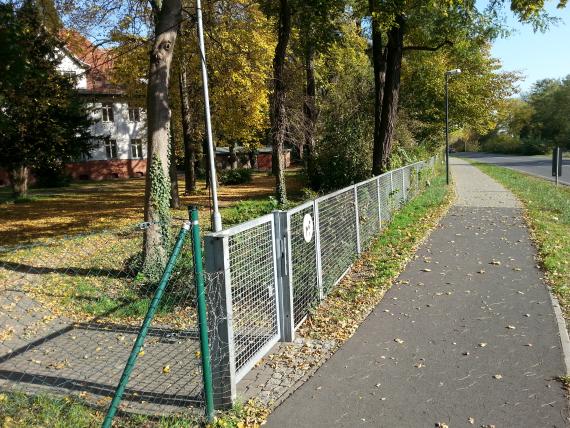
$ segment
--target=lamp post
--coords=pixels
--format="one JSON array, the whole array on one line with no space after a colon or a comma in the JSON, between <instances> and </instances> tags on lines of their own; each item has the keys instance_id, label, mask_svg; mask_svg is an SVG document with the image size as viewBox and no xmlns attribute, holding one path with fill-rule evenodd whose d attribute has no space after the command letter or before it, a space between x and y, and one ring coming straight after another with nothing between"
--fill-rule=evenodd
<instances>
[{"instance_id":1,"label":"lamp post","mask_svg":"<svg viewBox=\"0 0 570 428\"><path fill-rule=\"evenodd\" d=\"M448 70L450 71L445 72L445 131L446 153L446 181L449 185L449 105L448 88L448 84L449 76L461 74L461 69Z\"/></svg>"}]
</instances>

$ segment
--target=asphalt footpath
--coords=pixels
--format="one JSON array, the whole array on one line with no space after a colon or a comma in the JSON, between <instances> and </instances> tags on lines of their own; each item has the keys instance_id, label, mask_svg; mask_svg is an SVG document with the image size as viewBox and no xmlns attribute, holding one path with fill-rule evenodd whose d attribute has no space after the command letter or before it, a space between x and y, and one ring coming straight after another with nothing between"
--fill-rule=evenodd
<instances>
[{"instance_id":1,"label":"asphalt footpath","mask_svg":"<svg viewBox=\"0 0 570 428\"><path fill-rule=\"evenodd\" d=\"M356 426L397 427L561 427L569 425L568 403L564 389L556 378L566 373L558 327L549 294L535 260L535 253L517 201L511 193L476 168L459 159L453 159L452 169L457 191L457 200L380 303L352 337L318 371L271 414L266 427L352 427Z\"/></svg>"}]
</instances>

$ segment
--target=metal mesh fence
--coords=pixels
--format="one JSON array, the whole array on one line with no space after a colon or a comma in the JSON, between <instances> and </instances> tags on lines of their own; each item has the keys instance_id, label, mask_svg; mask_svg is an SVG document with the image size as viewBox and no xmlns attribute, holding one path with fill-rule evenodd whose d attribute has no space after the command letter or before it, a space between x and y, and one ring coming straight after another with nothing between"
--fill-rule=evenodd
<instances>
[{"instance_id":1,"label":"metal mesh fence","mask_svg":"<svg viewBox=\"0 0 570 428\"><path fill-rule=\"evenodd\" d=\"M412 183L412 172L413 166L410 166L402 168L403 177L404 195L404 202L406 202L410 200L413 196L412 187L411 189Z\"/></svg>"},{"instance_id":2,"label":"metal mesh fence","mask_svg":"<svg viewBox=\"0 0 570 428\"><path fill-rule=\"evenodd\" d=\"M272 341L276 342L279 334L276 277L276 270L273 215L269 215L250 226L246 224L242 225L239 231L234 232L230 230L226 232L229 236L229 262L231 282L232 305L236 370L239 378L240 374L248 371L247 365L253 361L258 353Z\"/></svg>"},{"instance_id":3,"label":"metal mesh fence","mask_svg":"<svg viewBox=\"0 0 570 428\"><path fill-rule=\"evenodd\" d=\"M106 407L117 385L141 323L157 285L156 273L142 263L143 231L139 226L124 230L100 232L87 235L60 238L34 244L0 248L0 389L31 393L75 394L95 406ZM409 166L317 199L287 212L259 218L222 232L221 253L206 254L206 258L222 258L222 264L206 275L206 294L215 401L227 403L227 398L235 395L235 385L278 340L283 331L280 318L281 301L278 272L288 272L292 290L291 317L295 329L348 270L358 255L358 238L362 250L371 244L380 228L380 217L384 224L391 218L393 211L418 193L426 175L432 171L434 161ZM155 316L124 395L121 410L157 414L177 413L203 405L203 391L191 241L187 239ZM281 245L282 223L287 219L286 246ZM313 221L314 233L306 236L307 216ZM143 224L143 228L161 226Z\"/></svg>"},{"instance_id":4,"label":"metal mesh fence","mask_svg":"<svg viewBox=\"0 0 570 428\"><path fill-rule=\"evenodd\" d=\"M320 242L322 274L322 285L324 293L328 293L351 265L356 257L357 251L356 220L354 187L351 187L317 200L318 212L318 223Z\"/></svg>"},{"instance_id":5,"label":"metal mesh fence","mask_svg":"<svg viewBox=\"0 0 570 428\"><path fill-rule=\"evenodd\" d=\"M134 227L121 231L109 231L86 235L54 239L36 244L0 248L0 386L2 390L38 394L75 395L96 406L107 406L118 382L140 325L156 287L156 281L142 263L143 230ZM168 290L162 301L128 386L121 409L162 414L181 411L191 405L200 405L202 401L201 369L198 340L192 260L189 241L176 263Z\"/></svg>"},{"instance_id":6,"label":"metal mesh fence","mask_svg":"<svg viewBox=\"0 0 570 428\"><path fill-rule=\"evenodd\" d=\"M357 185L358 219L359 223L360 243L361 249L367 249L380 229L378 190L378 178L373 179Z\"/></svg>"},{"instance_id":7,"label":"metal mesh fence","mask_svg":"<svg viewBox=\"0 0 570 428\"><path fill-rule=\"evenodd\" d=\"M382 227L388 222L390 221L392 212L391 194L392 190L392 183L391 173L386 173L378 177L379 188L380 192L380 207L381 213Z\"/></svg>"},{"instance_id":8,"label":"metal mesh fence","mask_svg":"<svg viewBox=\"0 0 570 428\"><path fill-rule=\"evenodd\" d=\"M289 266L291 282L293 289L293 303L294 325L297 326L304 320L314 306L318 303L320 296L318 281L317 252L316 239L305 239L304 232L304 222L307 215L314 221L314 204L311 202L289 212L289 220L288 229L290 232L289 238L290 262Z\"/></svg>"},{"instance_id":9,"label":"metal mesh fence","mask_svg":"<svg viewBox=\"0 0 570 428\"><path fill-rule=\"evenodd\" d=\"M404 172L402 168L399 169L392 172L392 176L393 190L391 195L393 199L394 205L394 209L400 209L403 204L404 204L405 200L405 192L403 179L404 177Z\"/></svg>"}]
</instances>

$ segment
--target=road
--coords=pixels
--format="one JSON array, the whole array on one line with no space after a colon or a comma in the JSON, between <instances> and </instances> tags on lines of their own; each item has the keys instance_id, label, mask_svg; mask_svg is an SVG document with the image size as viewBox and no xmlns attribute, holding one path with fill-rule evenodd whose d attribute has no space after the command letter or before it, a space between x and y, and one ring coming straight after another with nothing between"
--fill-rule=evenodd
<instances>
[{"instance_id":1,"label":"road","mask_svg":"<svg viewBox=\"0 0 570 428\"><path fill-rule=\"evenodd\" d=\"M505 155L485 153L466 153L456 153L451 156L470 159L493 164L513 169L533 175L543 177L549 180L555 180L552 176L552 158L547 156L533 156ZM570 185L570 159L563 159L562 175L559 179L560 183Z\"/></svg>"}]
</instances>

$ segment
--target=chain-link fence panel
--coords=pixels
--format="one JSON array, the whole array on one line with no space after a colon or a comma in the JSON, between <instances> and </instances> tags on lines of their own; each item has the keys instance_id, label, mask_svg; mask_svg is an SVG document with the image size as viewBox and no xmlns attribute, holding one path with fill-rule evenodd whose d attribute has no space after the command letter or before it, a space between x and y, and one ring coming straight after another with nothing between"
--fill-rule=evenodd
<instances>
[{"instance_id":1,"label":"chain-link fence panel","mask_svg":"<svg viewBox=\"0 0 570 428\"><path fill-rule=\"evenodd\" d=\"M379 188L380 192L380 205L381 213L382 227L384 227L391 219L392 212L391 195L392 190L391 173L389 172L378 177Z\"/></svg>"},{"instance_id":2,"label":"chain-link fence panel","mask_svg":"<svg viewBox=\"0 0 570 428\"><path fill-rule=\"evenodd\" d=\"M328 293L354 262L357 252L356 220L354 187L350 187L334 193L321 199L317 199L321 265L322 273L322 285L324 293Z\"/></svg>"},{"instance_id":3,"label":"chain-link fence panel","mask_svg":"<svg viewBox=\"0 0 570 428\"><path fill-rule=\"evenodd\" d=\"M157 285L155 274L161 267L144 265L142 247L144 230L134 227L119 231L108 231L85 235L52 239L44 242L0 249L0 388L32 394L49 393L62 395L75 394L93 405L107 406L117 384L141 323ZM195 292L190 247L188 242L175 265L167 293L161 302L147 341L128 385L121 409L154 414L178 413L192 405L199 406L202 402L201 365L195 354L199 349L196 328ZM143 228L154 227L143 223Z\"/></svg>"},{"instance_id":4,"label":"chain-link fence panel","mask_svg":"<svg viewBox=\"0 0 570 428\"><path fill-rule=\"evenodd\" d=\"M235 354L235 363L238 379L249 370L250 366L255 363L259 353L279 339L278 308L277 301L276 252L274 236L274 221L272 214L230 229L225 232L229 237L229 266L231 282L231 291Z\"/></svg>"},{"instance_id":5,"label":"chain-link fence panel","mask_svg":"<svg viewBox=\"0 0 570 428\"><path fill-rule=\"evenodd\" d=\"M392 171L393 192L392 190L391 196L393 199L394 209L399 210L405 202L405 192L403 178L404 180L404 173L402 168Z\"/></svg>"},{"instance_id":6,"label":"chain-link fence panel","mask_svg":"<svg viewBox=\"0 0 570 428\"><path fill-rule=\"evenodd\" d=\"M317 255L316 239L314 229L314 203L310 202L288 212L289 247L290 259L289 265L290 273L290 279L293 290L293 304L294 324L295 328L302 322L314 307L318 304L320 297L318 278Z\"/></svg>"},{"instance_id":7,"label":"chain-link fence panel","mask_svg":"<svg viewBox=\"0 0 570 428\"><path fill-rule=\"evenodd\" d=\"M357 185L357 200L360 242L361 250L366 250L377 235L380 228L378 189L378 179L374 178Z\"/></svg>"},{"instance_id":8,"label":"chain-link fence panel","mask_svg":"<svg viewBox=\"0 0 570 428\"><path fill-rule=\"evenodd\" d=\"M403 177L404 195L404 202L408 201L413 197L413 193L411 192L412 176L412 168L411 166L407 166L402 168Z\"/></svg>"}]
</instances>

